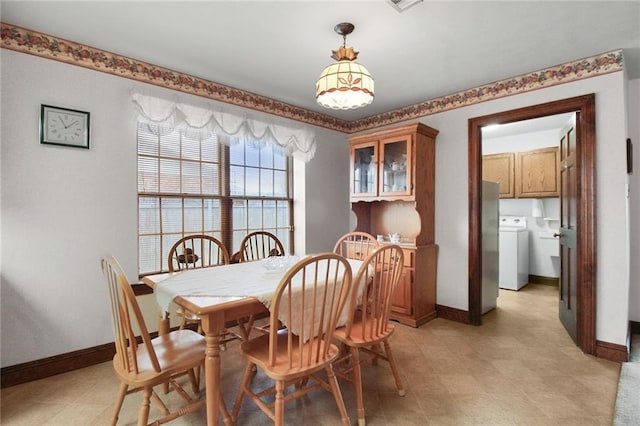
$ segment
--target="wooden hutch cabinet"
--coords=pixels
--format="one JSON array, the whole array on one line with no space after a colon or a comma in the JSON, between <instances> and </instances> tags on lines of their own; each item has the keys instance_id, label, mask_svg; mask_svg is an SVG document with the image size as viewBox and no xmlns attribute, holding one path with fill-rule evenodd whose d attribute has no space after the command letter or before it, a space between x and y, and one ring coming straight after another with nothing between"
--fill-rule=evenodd
<instances>
[{"instance_id":1,"label":"wooden hutch cabinet","mask_svg":"<svg viewBox=\"0 0 640 426\"><path fill-rule=\"evenodd\" d=\"M404 273L395 293L392 309L392 318L402 323L416 327L436 317L436 273L438 248L435 242L434 205L435 183L435 142L438 131L420 123L415 123L349 138L351 146L351 176L350 181L351 203L357 222L355 230L386 236L391 233L399 233L404 254Z\"/></svg>"}]
</instances>

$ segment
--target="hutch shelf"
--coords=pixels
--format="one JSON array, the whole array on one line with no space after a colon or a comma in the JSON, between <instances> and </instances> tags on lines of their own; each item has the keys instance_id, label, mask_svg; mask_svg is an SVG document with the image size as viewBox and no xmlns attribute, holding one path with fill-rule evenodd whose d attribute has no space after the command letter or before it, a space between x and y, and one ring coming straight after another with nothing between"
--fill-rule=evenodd
<instances>
[{"instance_id":1,"label":"hutch shelf","mask_svg":"<svg viewBox=\"0 0 640 426\"><path fill-rule=\"evenodd\" d=\"M351 148L350 183L351 205L357 221L355 230L386 236L391 233L399 233L401 237L400 245L403 249L405 261L404 273L396 291L392 308L392 319L411 326L417 327L436 317L436 285L438 248L434 240L435 149L435 142L438 131L420 123L414 123L349 138Z\"/></svg>"}]
</instances>

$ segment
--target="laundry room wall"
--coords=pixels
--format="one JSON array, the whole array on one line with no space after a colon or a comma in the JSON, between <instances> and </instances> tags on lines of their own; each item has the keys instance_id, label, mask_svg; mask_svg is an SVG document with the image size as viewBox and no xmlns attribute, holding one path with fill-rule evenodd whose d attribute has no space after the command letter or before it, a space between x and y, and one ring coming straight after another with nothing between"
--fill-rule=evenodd
<instances>
[{"instance_id":1,"label":"laundry room wall","mask_svg":"<svg viewBox=\"0 0 640 426\"><path fill-rule=\"evenodd\" d=\"M543 198L539 199L543 207L543 218L533 217L533 209L534 199L530 198L520 199L500 199L499 207L501 215L527 216L527 227L529 231L529 274L549 278L558 278L560 274L559 244L558 239L553 237L553 233L558 231L560 220L549 220L560 218L560 207L559 198ZM483 138L483 155L507 152L519 152L554 146L558 146L558 139L559 129L555 129L493 138Z\"/></svg>"}]
</instances>

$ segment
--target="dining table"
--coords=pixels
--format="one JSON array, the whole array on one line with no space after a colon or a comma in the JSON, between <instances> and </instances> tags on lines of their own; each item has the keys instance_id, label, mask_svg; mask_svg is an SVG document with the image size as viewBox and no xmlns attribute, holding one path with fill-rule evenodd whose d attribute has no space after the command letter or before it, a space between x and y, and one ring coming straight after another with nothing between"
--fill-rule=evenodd
<instances>
[{"instance_id":1,"label":"dining table","mask_svg":"<svg viewBox=\"0 0 640 426\"><path fill-rule=\"evenodd\" d=\"M285 274L299 257L291 256L289 262L281 262L281 268L267 269L267 261L262 260L238 263L198 269L190 269L174 272L149 275L142 278L143 282L154 289L154 293L160 309L161 317L158 330L159 334L168 333L170 327L168 314L172 303L199 316L201 320L202 331L205 336L205 383L207 414L207 425L218 425L220 412L224 423L229 425L234 422L220 397L220 376L221 372L220 339L226 323L249 316L267 312L278 285ZM362 264L359 260L347 259L354 276Z\"/></svg>"}]
</instances>

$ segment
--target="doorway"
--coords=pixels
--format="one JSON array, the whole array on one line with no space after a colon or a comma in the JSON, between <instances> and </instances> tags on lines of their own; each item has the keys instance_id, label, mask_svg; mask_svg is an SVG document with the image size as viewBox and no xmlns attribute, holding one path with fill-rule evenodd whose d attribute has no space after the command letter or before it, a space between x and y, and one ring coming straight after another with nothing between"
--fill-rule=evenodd
<instances>
[{"instance_id":1,"label":"doorway","mask_svg":"<svg viewBox=\"0 0 640 426\"><path fill-rule=\"evenodd\" d=\"M587 95L493 114L469 119L468 165L469 169L469 323L476 325L481 325L482 287L481 212L482 186L482 135L481 128L490 124L502 124L565 113L576 112L579 118L576 124L576 130L578 137L575 149L575 170L577 190L575 197L577 215L575 227L578 236L575 250L576 307L575 342L585 353L594 354L596 345L595 333L596 293L596 244L595 221L595 94Z\"/></svg>"}]
</instances>

